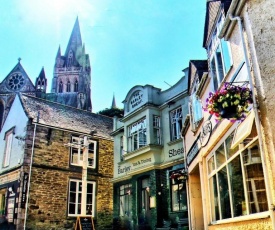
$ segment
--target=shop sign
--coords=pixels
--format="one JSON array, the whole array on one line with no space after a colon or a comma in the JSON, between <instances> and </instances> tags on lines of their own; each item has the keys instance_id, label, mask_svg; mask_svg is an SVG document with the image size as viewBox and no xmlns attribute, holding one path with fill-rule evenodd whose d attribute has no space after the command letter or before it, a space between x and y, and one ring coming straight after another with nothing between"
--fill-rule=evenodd
<instances>
[{"instance_id":1,"label":"shop sign","mask_svg":"<svg viewBox=\"0 0 275 230\"><path fill-rule=\"evenodd\" d=\"M132 165L118 165L118 174L121 174L128 173L136 168L143 167L146 165L150 164L152 162L152 158L150 157L148 158L147 158L135 161L136 162L132 162Z\"/></svg>"},{"instance_id":2,"label":"shop sign","mask_svg":"<svg viewBox=\"0 0 275 230\"><path fill-rule=\"evenodd\" d=\"M183 155L184 153L184 148L183 147L178 149L173 149L169 150L169 158L180 155Z\"/></svg>"},{"instance_id":3,"label":"shop sign","mask_svg":"<svg viewBox=\"0 0 275 230\"><path fill-rule=\"evenodd\" d=\"M207 121L206 121L202 127L202 132L201 130L200 137L201 147L202 147L206 146L210 138L212 131L212 124L210 120L209 120Z\"/></svg>"},{"instance_id":4,"label":"shop sign","mask_svg":"<svg viewBox=\"0 0 275 230\"><path fill-rule=\"evenodd\" d=\"M27 193L28 181L28 173L24 173L23 178L22 192L21 203L21 208L25 208L26 200Z\"/></svg>"},{"instance_id":5,"label":"shop sign","mask_svg":"<svg viewBox=\"0 0 275 230\"><path fill-rule=\"evenodd\" d=\"M197 140L196 140L193 145L189 152L188 151L186 162L187 160L187 162L188 167L197 155L199 151L199 148Z\"/></svg>"},{"instance_id":6,"label":"shop sign","mask_svg":"<svg viewBox=\"0 0 275 230\"><path fill-rule=\"evenodd\" d=\"M131 109L135 109L137 106L141 104L143 100L142 101L143 97L143 93L140 89L140 91L136 91L133 95L130 100L130 103Z\"/></svg>"}]
</instances>

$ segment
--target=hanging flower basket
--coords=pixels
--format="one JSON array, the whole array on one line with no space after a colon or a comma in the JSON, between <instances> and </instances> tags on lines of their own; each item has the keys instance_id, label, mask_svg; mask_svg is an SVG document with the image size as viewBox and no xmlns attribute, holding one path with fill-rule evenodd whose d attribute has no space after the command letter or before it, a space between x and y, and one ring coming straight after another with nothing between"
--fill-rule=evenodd
<instances>
[{"instance_id":1,"label":"hanging flower basket","mask_svg":"<svg viewBox=\"0 0 275 230\"><path fill-rule=\"evenodd\" d=\"M233 85L229 83L225 83L222 89L213 93L209 93L209 96L206 101L206 108L210 114L215 115L218 120L226 118L232 121L242 120L246 117L248 110L249 105L252 104L252 93L250 89L246 86L241 86Z\"/></svg>"},{"instance_id":2,"label":"hanging flower basket","mask_svg":"<svg viewBox=\"0 0 275 230\"><path fill-rule=\"evenodd\" d=\"M174 172L170 175L170 178L176 180L176 181L185 180L187 176L186 172L185 172L182 170Z\"/></svg>"}]
</instances>

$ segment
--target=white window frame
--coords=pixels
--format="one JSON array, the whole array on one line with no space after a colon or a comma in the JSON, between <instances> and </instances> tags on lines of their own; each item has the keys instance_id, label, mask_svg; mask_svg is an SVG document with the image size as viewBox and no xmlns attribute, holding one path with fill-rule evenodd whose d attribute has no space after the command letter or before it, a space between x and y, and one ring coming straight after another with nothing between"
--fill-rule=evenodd
<instances>
[{"instance_id":1,"label":"white window frame","mask_svg":"<svg viewBox=\"0 0 275 230\"><path fill-rule=\"evenodd\" d=\"M171 141L173 141L177 140L181 138L181 130L183 125L182 122L183 122L182 115L182 108L181 106L171 111L170 112L170 119L171 137Z\"/></svg>"},{"instance_id":2,"label":"white window frame","mask_svg":"<svg viewBox=\"0 0 275 230\"><path fill-rule=\"evenodd\" d=\"M82 137L72 136L70 146L71 144L70 151L70 164L73 165L82 167L83 165L83 158L84 142L84 138ZM88 163L87 167L90 168L96 168L97 158L97 142L93 140L88 140L88 146L87 163Z\"/></svg>"},{"instance_id":3,"label":"white window frame","mask_svg":"<svg viewBox=\"0 0 275 230\"><path fill-rule=\"evenodd\" d=\"M67 210L68 216L75 217L81 215L81 208L82 204L81 202L82 190L79 188L82 188L82 180L72 179L70 179L69 182L68 199ZM96 207L95 198L95 194L96 182L94 181L87 181L87 187L90 185L92 185L92 191L87 191L87 194L85 194L84 194L86 198L88 194L92 194L92 199L91 203L88 203L86 199L86 208L87 216L93 216L94 218L95 212L95 205ZM75 191L71 191L71 182L75 182L76 184L75 199L73 203L71 198L71 196L74 192ZM70 204L75 204L75 208L74 213L70 213ZM90 209L89 210L92 212L88 213L88 208L91 206L93 207Z\"/></svg>"},{"instance_id":4,"label":"white window frame","mask_svg":"<svg viewBox=\"0 0 275 230\"><path fill-rule=\"evenodd\" d=\"M14 133L14 131L15 127L12 128L5 133L5 146L3 162L3 167L8 167L10 163L11 152L13 139Z\"/></svg>"},{"instance_id":5,"label":"white window frame","mask_svg":"<svg viewBox=\"0 0 275 230\"><path fill-rule=\"evenodd\" d=\"M212 36L212 40L208 48L210 53L210 66L211 74L212 78L213 90L217 90L220 86L222 82L229 70L233 63L232 55L229 43L223 39L219 39L218 36L220 32L222 26L224 22L224 17L222 16L221 15L217 23L216 28ZM227 68L225 56L227 56L225 52L224 53L225 49L227 50L229 58L229 63L230 61L228 68ZM217 55L217 50L219 50L221 56L220 59ZM214 65L212 66L213 61ZM222 70L218 69L222 68Z\"/></svg>"},{"instance_id":6,"label":"white window frame","mask_svg":"<svg viewBox=\"0 0 275 230\"><path fill-rule=\"evenodd\" d=\"M130 125L128 128L128 143L129 151L134 151L138 149L147 145L147 130L146 117L145 117Z\"/></svg>"},{"instance_id":7,"label":"white window frame","mask_svg":"<svg viewBox=\"0 0 275 230\"><path fill-rule=\"evenodd\" d=\"M234 160L240 156L241 167L242 173L240 174L242 177L242 184L245 198L244 202L246 214L240 215L243 216L254 214L261 213L261 212L251 212L249 205L251 202L249 199L249 193L247 184L249 180L248 176L246 174L244 158L245 157L244 153L247 151L249 152L254 146L258 145L258 137L254 137L252 140L248 138L246 144L236 150L234 154L229 157L226 151L226 140L231 135L227 135L226 138L222 139L214 150L207 158L208 187L209 194L210 208L210 214L212 222L217 222L222 221L225 219L232 218L233 220L241 216L234 216L234 211L233 200L235 197L233 196L232 180L230 176L230 169L228 165ZM231 216L227 218L223 218L222 215L220 199L220 193L218 188L220 188L219 182L218 175L223 169L226 169L228 188L229 199ZM223 144L224 146L225 160L219 165L217 165L217 157L215 153ZM213 178L216 182L216 188L213 188L213 184L212 186L211 182ZM264 181L264 177L260 178L257 177L257 180L262 179L260 180ZM268 211L268 204L266 199L267 209L263 212ZM217 198L215 198L214 191L215 189L216 191ZM219 219L215 219L217 214ZM218 213L214 216L215 211ZM231 128L230 134L232 134L232 130ZM252 192L255 193L255 192L252 188ZM210 164L212 169L210 171ZM215 207L211 206L215 204Z\"/></svg>"},{"instance_id":8,"label":"white window frame","mask_svg":"<svg viewBox=\"0 0 275 230\"><path fill-rule=\"evenodd\" d=\"M160 116L154 115L153 116L153 132L154 138L153 136L154 143L152 144L156 144L161 145L162 141L161 143L161 121Z\"/></svg>"}]
</instances>

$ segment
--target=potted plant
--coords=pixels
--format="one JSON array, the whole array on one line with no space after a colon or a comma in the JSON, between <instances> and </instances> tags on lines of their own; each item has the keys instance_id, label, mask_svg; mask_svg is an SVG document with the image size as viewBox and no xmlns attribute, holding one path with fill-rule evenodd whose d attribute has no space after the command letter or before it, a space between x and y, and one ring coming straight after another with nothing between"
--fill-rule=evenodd
<instances>
[{"instance_id":1,"label":"potted plant","mask_svg":"<svg viewBox=\"0 0 275 230\"><path fill-rule=\"evenodd\" d=\"M229 83L225 83L223 87L219 90L214 93L210 92L208 97L206 101L206 108L209 112L211 114L215 115L218 120L225 118L232 120L230 121L243 120L246 116L248 109L249 105L252 104L252 94L251 90L247 86L243 86L235 85Z\"/></svg>"}]
</instances>

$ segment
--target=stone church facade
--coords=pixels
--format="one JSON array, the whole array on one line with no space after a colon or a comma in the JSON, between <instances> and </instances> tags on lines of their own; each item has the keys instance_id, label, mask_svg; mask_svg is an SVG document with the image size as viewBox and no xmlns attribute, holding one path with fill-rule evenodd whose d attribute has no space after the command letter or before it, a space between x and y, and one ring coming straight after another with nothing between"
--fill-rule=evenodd
<instances>
[{"instance_id":1,"label":"stone church facade","mask_svg":"<svg viewBox=\"0 0 275 230\"><path fill-rule=\"evenodd\" d=\"M34 83L33 83L21 64L19 57L18 62L8 75L3 80L0 84L0 120L1 128L9 110L11 105L17 93L26 93L44 99L80 109L92 111L91 92L91 71L89 55L85 53L85 47L82 43L79 21L77 17L64 55L61 54L61 48L59 47L56 55L52 81L51 92L47 94L47 88L48 80L45 74L44 68L42 68L40 73Z\"/></svg>"}]
</instances>

